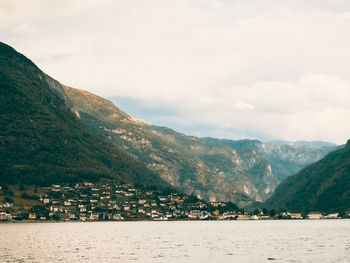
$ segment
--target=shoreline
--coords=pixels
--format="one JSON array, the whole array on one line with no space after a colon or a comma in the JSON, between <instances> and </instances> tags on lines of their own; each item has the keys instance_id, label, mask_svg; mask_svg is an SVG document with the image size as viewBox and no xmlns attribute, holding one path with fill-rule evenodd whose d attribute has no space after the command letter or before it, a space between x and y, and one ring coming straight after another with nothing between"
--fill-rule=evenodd
<instances>
[{"instance_id":1,"label":"shoreline","mask_svg":"<svg viewBox=\"0 0 350 263\"><path fill-rule=\"evenodd\" d=\"M112 222L229 222L236 221L240 222L245 221L245 222L250 221L248 222L257 221L320 221L343 220L350 220L350 218L333 218L329 219L325 218L317 219L309 219L305 218L307 219L264 219L258 220L254 219L236 220L57 220L59 221L51 220L22 220L18 221L14 220L10 221L0 221L0 224L18 224L22 223L26 224L51 223L91 223Z\"/></svg>"}]
</instances>

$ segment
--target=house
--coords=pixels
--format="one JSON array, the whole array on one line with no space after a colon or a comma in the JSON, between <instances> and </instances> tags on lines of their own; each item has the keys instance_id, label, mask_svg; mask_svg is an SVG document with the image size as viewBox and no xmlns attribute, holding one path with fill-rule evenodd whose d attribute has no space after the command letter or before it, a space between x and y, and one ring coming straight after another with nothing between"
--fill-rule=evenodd
<instances>
[{"instance_id":1,"label":"house","mask_svg":"<svg viewBox=\"0 0 350 263\"><path fill-rule=\"evenodd\" d=\"M237 218L237 214L234 212L226 212L228 213L224 213L224 219L229 220L233 220Z\"/></svg>"},{"instance_id":2,"label":"house","mask_svg":"<svg viewBox=\"0 0 350 263\"><path fill-rule=\"evenodd\" d=\"M28 219L35 220L37 216L36 215L35 213L29 213L28 218Z\"/></svg>"},{"instance_id":3,"label":"house","mask_svg":"<svg viewBox=\"0 0 350 263\"><path fill-rule=\"evenodd\" d=\"M76 220L77 219L76 214L72 213L69 214L69 219L72 220Z\"/></svg>"},{"instance_id":4,"label":"house","mask_svg":"<svg viewBox=\"0 0 350 263\"><path fill-rule=\"evenodd\" d=\"M214 207L219 207L221 204L221 202L211 202L211 205Z\"/></svg>"},{"instance_id":5,"label":"house","mask_svg":"<svg viewBox=\"0 0 350 263\"><path fill-rule=\"evenodd\" d=\"M166 196L159 196L159 201L164 202L166 202L168 199L168 197Z\"/></svg>"},{"instance_id":6,"label":"house","mask_svg":"<svg viewBox=\"0 0 350 263\"><path fill-rule=\"evenodd\" d=\"M99 218L99 214L93 213L91 213L89 217L89 220L98 220Z\"/></svg>"},{"instance_id":7,"label":"house","mask_svg":"<svg viewBox=\"0 0 350 263\"><path fill-rule=\"evenodd\" d=\"M112 219L115 220L124 220L124 218L119 214L113 214Z\"/></svg>"},{"instance_id":8,"label":"house","mask_svg":"<svg viewBox=\"0 0 350 263\"><path fill-rule=\"evenodd\" d=\"M339 218L339 213L334 213L330 214L323 216L323 218L328 219L335 219Z\"/></svg>"},{"instance_id":9,"label":"house","mask_svg":"<svg viewBox=\"0 0 350 263\"><path fill-rule=\"evenodd\" d=\"M237 218L237 220L249 220L250 218L250 216L248 215L239 214Z\"/></svg>"},{"instance_id":10,"label":"house","mask_svg":"<svg viewBox=\"0 0 350 263\"><path fill-rule=\"evenodd\" d=\"M6 208L14 207L13 206L13 204L11 203L5 203L2 205Z\"/></svg>"},{"instance_id":11,"label":"house","mask_svg":"<svg viewBox=\"0 0 350 263\"><path fill-rule=\"evenodd\" d=\"M146 200L142 199L141 198L138 202L139 205L142 205L146 203Z\"/></svg>"},{"instance_id":12,"label":"house","mask_svg":"<svg viewBox=\"0 0 350 263\"><path fill-rule=\"evenodd\" d=\"M322 214L318 212L310 212L307 216L308 219L320 219L322 218Z\"/></svg>"},{"instance_id":13,"label":"house","mask_svg":"<svg viewBox=\"0 0 350 263\"><path fill-rule=\"evenodd\" d=\"M300 213L290 213L290 218L293 219L303 219L302 214Z\"/></svg>"},{"instance_id":14,"label":"house","mask_svg":"<svg viewBox=\"0 0 350 263\"><path fill-rule=\"evenodd\" d=\"M11 214L6 214L6 220L12 220L13 218Z\"/></svg>"},{"instance_id":15,"label":"house","mask_svg":"<svg viewBox=\"0 0 350 263\"><path fill-rule=\"evenodd\" d=\"M187 214L189 215L187 215L189 219L198 219L201 215L201 211L197 210L192 210Z\"/></svg>"},{"instance_id":16,"label":"house","mask_svg":"<svg viewBox=\"0 0 350 263\"><path fill-rule=\"evenodd\" d=\"M5 212L1 212L0 215L0 221L2 221L6 220L6 213Z\"/></svg>"},{"instance_id":17,"label":"house","mask_svg":"<svg viewBox=\"0 0 350 263\"><path fill-rule=\"evenodd\" d=\"M172 213L168 212L167 211L165 216L168 218L169 218L173 217Z\"/></svg>"},{"instance_id":18,"label":"house","mask_svg":"<svg viewBox=\"0 0 350 263\"><path fill-rule=\"evenodd\" d=\"M57 212L59 211L59 206L57 205L51 205L50 207L50 211Z\"/></svg>"},{"instance_id":19,"label":"house","mask_svg":"<svg viewBox=\"0 0 350 263\"><path fill-rule=\"evenodd\" d=\"M117 204L113 204L112 208L118 210L120 210L120 206Z\"/></svg>"},{"instance_id":20,"label":"house","mask_svg":"<svg viewBox=\"0 0 350 263\"><path fill-rule=\"evenodd\" d=\"M180 196L171 196L170 199L171 201L176 202L180 200Z\"/></svg>"}]
</instances>

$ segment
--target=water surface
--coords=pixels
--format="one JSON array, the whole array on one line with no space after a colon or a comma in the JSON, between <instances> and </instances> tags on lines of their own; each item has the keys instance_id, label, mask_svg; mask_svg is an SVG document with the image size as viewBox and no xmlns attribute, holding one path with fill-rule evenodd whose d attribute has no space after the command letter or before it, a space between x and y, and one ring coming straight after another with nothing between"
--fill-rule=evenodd
<instances>
[{"instance_id":1,"label":"water surface","mask_svg":"<svg viewBox=\"0 0 350 263\"><path fill-rule=\"evenodd\" d=\"M308 220L298 221L287 220L283 221L223 221L171 222L103 222L81 223L26 223L0 224L0 262L350 262L350 220L320 220L314 221Z\"/></svg>"}]
</instances>

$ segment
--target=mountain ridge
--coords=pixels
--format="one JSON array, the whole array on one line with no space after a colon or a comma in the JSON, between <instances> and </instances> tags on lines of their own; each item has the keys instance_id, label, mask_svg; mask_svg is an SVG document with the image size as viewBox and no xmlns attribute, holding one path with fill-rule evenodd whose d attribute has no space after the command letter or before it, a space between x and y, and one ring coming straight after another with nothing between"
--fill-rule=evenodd
<instances>
[{"instance_id":1,"label":"mountain ridge","mask_svg":"<svg viewBox=\"0 0 350 263\"><path fill-rule=\"evenodd\" d=\"M173 186L188 194L193 194L208 200L232 201L243 206L249 203L258 201L262 202L270 195L280 181L272 171L270 161L260 152L262 143L257 140L244 140L240 141L222 140L226 143L214 143L220 139L200 138L183 134L166 127L155 126L140 120L134 120L109 101L96 95L65 86L65 91L73 104L72 111L77 113L91 130L108 138L111 142L120 146L145 164L162 178ZM294 170L287 170L288 175L293 174Z\"/></svg>"},{"instance_id":2,"label":"mountain ridge","mask_svg":"<svg viewBox=\"0 0 350 263\"><path fill-rule=\"evenodd\" d=\"M40 185L61 182L71 182L85 180L97 180L102 177L108 177L117 178L127 182L150 183L155 175L135 159L121 151L118 147L106 144L105 139L92 133L83 123L71 113L68 100L61 85L41 71L34 63L11 47L0 42L0 174L2 183L17 183L36 184Z\"/></svg>"}]
</instances>

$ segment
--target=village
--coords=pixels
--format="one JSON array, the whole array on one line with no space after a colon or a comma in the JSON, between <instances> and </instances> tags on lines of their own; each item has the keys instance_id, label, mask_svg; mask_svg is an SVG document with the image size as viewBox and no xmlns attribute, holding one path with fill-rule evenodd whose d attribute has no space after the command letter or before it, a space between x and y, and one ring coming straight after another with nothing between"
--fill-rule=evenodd
<instances>
[{"instance_id":1,"label":"village","mask_svg":"<svg viewBox=\"0 0 350 263\"><path fill-rule=\"evenodd\" d=\"M297 213L282 212L278 214L273 210L269 211L265 209L256 209L252 212L245 212L230 202L205 202L192 195L188 196L169 191L144 189L144 190L137 189L127 184L118 183L113 181L109 181L101 183L94 183L88 182L66 185L52 185L49 187L41 187L35 190L41 194L35 195L30 195L22 192L22 198L26 198L29 200L36 200L37 204L33 205L27 204L22 205L11 202L11 199L4 200L0 205L0 221L10 221L14 222L19 221L128 221L151 220L155 221L186 220L257 220L280 219L333 219L340 218L339 213L325 214L317 212L311 212L307 214Z\"/></svg>"}]
</instances>

